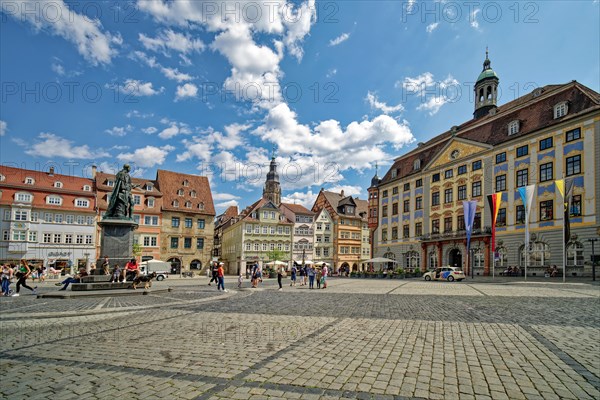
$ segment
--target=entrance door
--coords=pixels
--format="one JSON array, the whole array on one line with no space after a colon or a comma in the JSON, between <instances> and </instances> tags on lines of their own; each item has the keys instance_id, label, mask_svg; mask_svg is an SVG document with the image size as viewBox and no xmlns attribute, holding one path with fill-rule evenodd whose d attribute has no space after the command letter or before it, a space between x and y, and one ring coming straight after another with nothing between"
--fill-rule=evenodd
<instances>
[{"instance_id":1,"label":"entrance door","mask_svg":"<svg viewBox=\"0 0 600 400\"><path fill-rule=\"evenodd\" d=\"M462 254L460 250L458 249L452 249L449 254L449 265L455 267L462 268Z\"/></svg>"}]
</instances>

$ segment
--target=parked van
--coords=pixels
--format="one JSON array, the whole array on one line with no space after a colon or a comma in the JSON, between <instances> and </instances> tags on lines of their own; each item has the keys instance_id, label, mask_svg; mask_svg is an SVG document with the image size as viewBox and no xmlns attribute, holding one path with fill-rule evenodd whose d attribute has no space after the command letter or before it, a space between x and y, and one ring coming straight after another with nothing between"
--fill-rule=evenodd
<instances>
[{"instance_id":1,"label":"parked van","mask_svg":"<svg viewBox=\"0 0 600 400\"><path fill-rule=\"evenodd\" d=\"M143 275L147 275L153 272L155 272L157 276L156 277L157 281L161 281L167 278L169 274L171 266L168 262L157 260L150 260L140 263L140 270Z\"/></svg>"}]
</instances>

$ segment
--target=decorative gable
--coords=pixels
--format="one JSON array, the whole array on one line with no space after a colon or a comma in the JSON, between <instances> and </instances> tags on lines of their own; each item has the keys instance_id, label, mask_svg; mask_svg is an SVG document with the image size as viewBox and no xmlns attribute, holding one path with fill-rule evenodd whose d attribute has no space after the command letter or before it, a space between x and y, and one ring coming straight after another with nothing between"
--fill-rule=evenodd
<instances>
[{"instance_id":1,"label":"decorative gable","mask_svg":"<svg viewBox=\"0 0 600 400\"><path fill-rule=\"evenodd\" d=\"M463 159L480 153L491 148L491 146L476 142L459 138L455 138L448 143L434 158L428 166L427 169L435 169L459 159Z\"/></svg>"}]
</instances>

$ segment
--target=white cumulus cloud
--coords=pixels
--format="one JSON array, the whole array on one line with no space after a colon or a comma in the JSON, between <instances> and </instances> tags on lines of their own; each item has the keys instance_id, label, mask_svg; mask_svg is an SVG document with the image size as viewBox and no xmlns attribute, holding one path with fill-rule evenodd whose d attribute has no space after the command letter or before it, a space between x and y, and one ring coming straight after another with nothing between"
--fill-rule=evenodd
<instances>
[{"instance_id":1,"label":"white cumulus cloud","mask_svg":"<svg viewBox=\"0 0 600 400\"><path fill-rule=\"evenodd\" d=\"M421 102L416 109L422 111L428 111L430 116L437 113L443 105L447 104L453 101L456 97L457 92L453 87L461 86L458 81L449 74L444 80L435 80L433 73L426 72L413 78L409 77L405 77L403 81L396 82L395 86L403 88L409 95L415 95L420 98Z\"/></svg>"},{"instance_id":2,"label":"white cumulus cloud","mask_svg":"<svg viewBox=\"0 0 600 400\"><path fill-rule=\"evenodd\" d=\"M128 162L134 164L138 167L143 168L149 168L163 164L167 156L175 148L172 146L157 147L149 145L138 149L131 153L122 153L116 156L121 162Z\"/></svg>"},{"instance_id":3,"label":"white cumulus cloud","mask_svg":"<svg viewBox=\"0 0 600 400\"><path fill-rule=\"evenodd\" d=\"M61 137L52 133L40 133L37 140L31 145L24 143L22 144L28 147L25 151L26 154L33 156L46 157L46 158L59 157L70 159L91 159L105 157L109 157L108 153L102 150L91 150L88 145L74 146L72 141Z\"/></svg>"},{"instance_id":4,"label":"white cumulus cloud","mask_svg":"<svg viewBox=\"0 0 600 400\"><path fill-rule=\"evenodd\" d=\"M200 52L205 49L205 44L199 39L191 37L189 34L175 32L171 29L166 29L159 33L155 38L151 38L142 33L139 34L139 39L144 47L149 50L166 54L171 50L185 54L196 52Z\"/></svg>"},{"instance_id":5,"label":"white cumulus cloud","mask_svg":"<svg viewBox=\"0 0 600 400\"><path fill-rule=\"evenodd\" d=\"M197 97L198 92L198 88L195 84L188 83L183 84L185 85L177 86L175 101L178 101L187 98L193 98Z\"/></svg>"},{"instance_id":6,"label":"white cumulus cloud","mask_svg":"<svg viewBox=\"0 0 600 400\"><path fill-rule=\"evenodd\" d=\"M427 25L426 29L427 33L431 33L436 29L438 28L439 24L439 22L435 22L428 25Z\"/></svg>"},{"instance_id":7,"label":"white cumulus cloud","mask_svg":"<svg viewBox=\"0 0 600 400\"><path fill-rule=\"evenodd\" d=\"M129 132L133 130L132 126L128 124L128 125L121 127L119 127L115 126L109 129L106 129L105 132L106 133L112 136L116 136L120 137L124 136Z\"/></svg>"},{"instance_id":8,"label":"white cumulus cloud","mask_svg":"<svg viewBox=\"0 0 600 400\"><path fill-rule=\"evenodd\" d=\"M112 59L117 53L115 46L122 45L122 39L118 33L114 35L104 31L101 22L97 19L93 19L84 14L80 14L69 8L63 0L25 0L9 1L3 0L1 3L3 14L10 16L19 21L25 21L33 26L37 32L47 32L61 37L75 45L79 53L92 65L105 64L110 64Z\"/></svg>"},{"instance_id":9,"label":"white cumulus cloud","mask_svg":"<svg viewBox=\"0 0 600 400\"><path fill-rule=\"evenodd\" d=\"M7 123L5 121L1 120L0 121L0 136L4 136L6 134L7 130Z\"/></svg>"}]
</instances>

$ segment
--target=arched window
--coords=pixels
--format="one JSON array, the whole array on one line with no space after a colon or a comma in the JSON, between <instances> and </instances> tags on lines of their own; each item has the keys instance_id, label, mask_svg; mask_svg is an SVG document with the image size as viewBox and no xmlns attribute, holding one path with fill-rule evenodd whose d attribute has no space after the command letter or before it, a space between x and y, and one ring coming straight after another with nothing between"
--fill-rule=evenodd
<instances>
[{"instance_id":1,"label":"arched window","mask_svg":"<svg viewBox=\"0 0 600 400\"><path fill-rule=\"evenodd\" d=\"M193 198L196 198L197 196L197 192L193 190L190 192L190 196Z\"/></svg>"},{"instance_id":2,"label":"arched window","mask_svg":"<svg viewBox=\"0 0 600 400\"><path fill-rule=\"evenodd\" d=\"M529 262L528 266L544 266L550 259L550 251L549 247L546 243L542 242L535 242L530 244L531 248L529 258ZM521 267L525 265L525 258L524 245L522 245L519 250L519 259L521 263Z\"/></svg>"},{"instance_id":3,"label":"arched window","mask_svg":"<svg viewBox=\"0 0 600 400\"><path fill-rule=\"evenodd\" d=\"M479 102L483 102L484 98L484 91L482 87L479 92Z\"/></svg>"},{"instance_id":4,"label":"arched window","mask_svg":"<svg viewBox=\"0 0 600 400\"><path fill-rule=\"evenodd\" d=\"M492 90L491 86L488 86L487 89L487 100L491 100L492 98Z\"/></svg>"},{"instance_id":5,"label":"arched window","mask_svg":"<svg viewBox=\"0 0 600 400\"><path fill-rule=\"evenodd\" d=\"M429 259L429 267L430 269L434 269L438 267L438 258L437 253L435 250L431 250L429 253L428 257Z\"/></svg>"},{"instance_id":6,"label":"arched window","mask_svg":"<svg viewBox=\"0 0 600 400\"><path fill-rule=\"evenodd\" d=\"M564 116L568 113L568 104L565 100L564 102L559 103L554 106L554 117L555 119L560 118Z\"/></svg>"},{"instance_id":7,"label":"arched window","mask_svg":"<svg viewBox=\"0 0 600 400\"><path fill-rule=\"evenodd\" d=\"M584 262L583 249L584 251L583 245L578 242L571 242L567 247L567 266L583 266Z\"/></svg>"},{"instance_id":8,"label":"arched window","mask_svg":"<svg viewBox=\"0 0 600 400\"><path fill-rule=\"evenodd\" d=\"M414 159L413 168L415 170L419 170L421 167L421 161L420 159L416 159L415 161Z\"/></svg>"},{"instance_id":9,"label":"arched window","mask_svg":"<svg viewBox=\"0 0 600 400\"><path fill-rule=\"evenodd\" d=\"M419 252L415 251L410 251L405 254L405 268L412 271L416 271L420 270L420 256Z\"/></svg>"},{"instance_id":10,"label":"arched window","mask_svg":"<svg viewBox=\"0 0 600 400\"><path fill-rule=\"evenodd\" d=\"M484 252L482 248L475 248L473 254L473 264L474 268L484 268L485 263L485 259Z\"/></svg>"},{"instance_id":11,"label":"arched window","mask_svg":"<svg viewBox=\"0 0 600 400\"><path fill-rule=\"evenodd\" d=\"M497 256L498 258L496 262L496 266L499 267L503 267L508 265L508 253L506 248L504 247L501 247L497 248Z\"/></svg>"}]
</instances>

